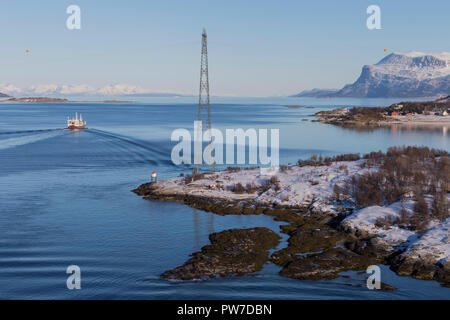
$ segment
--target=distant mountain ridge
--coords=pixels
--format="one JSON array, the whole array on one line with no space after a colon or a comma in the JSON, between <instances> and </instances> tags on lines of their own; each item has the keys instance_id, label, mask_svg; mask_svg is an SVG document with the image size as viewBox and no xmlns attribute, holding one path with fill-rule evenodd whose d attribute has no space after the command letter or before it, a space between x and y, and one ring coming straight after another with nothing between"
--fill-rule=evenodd
<instances>
[{"instance_id":1,"label":"distant mountain ridge","mask_svg":"<svg viewBox=\"0 0 450 320\"><path fill-rule=\"evenodd\" d=\"M364 65L360 76L353 84L349 84L340 89L335 92L327 93L328 89L323 91L316 89L315 97L348 97L371 98L385 98L389 97L396 98L445 96L450 93L450 53L445 52L439 53L406 52L408 53L393 53L387 56L374 65ZM305 96L303 91L295 96Z\"/></svg>"},{"instance_id":2,"label":"distant mountain ridge","mask_svg":"<svg viewBox=\"0 0 450 320\"><path fill-rule=\"evenodd\" d=\"M338 89L323 89L315 88L311 90L306 90L299 93L300 94L295 95L295 97L312 97L329 96L335 94L340 90Z\"/></svg>"},{"instance_id":3,"label":"distant mountain ridge","mask_svg":"<svg viewBox=\"0 0 450 320\"><path fill-rule=\"evenodd\" d=\"M441 103L450 102L450 94L449 96L443 97L436 100L436 102Z\"/></svg>"},{"instance_id":4,"label":"distant mountain ridge","mask_svg":"<svg viewBox=\"0 0 450 320\"><path fill-rule=\"evenodd\" d=\"M11 97L9 95L5 94L4 94L0 92L0 96L1 98L6 97L4 98L9 97Z\"/></svg>"},{"instance_id":5,"label":"distant mountain ridge","mask_svg":"<svg viewBox=\"0 0 450 320\"><path fill-rule=\"evenodd\" d=\"M124 83L109 84L101 87L96 87L86 84L42 84L34 85L24 88L20 88L12 84L0 84L0 92L4 92L7 94L17 96L35 96L58 97L62 96L71 97L112 97L129 96L144 97L148 96L167 97L175 97L188 96L191 95L187 93L165 92L160 92L136 85Z\"/></svg>"}]
</instances>

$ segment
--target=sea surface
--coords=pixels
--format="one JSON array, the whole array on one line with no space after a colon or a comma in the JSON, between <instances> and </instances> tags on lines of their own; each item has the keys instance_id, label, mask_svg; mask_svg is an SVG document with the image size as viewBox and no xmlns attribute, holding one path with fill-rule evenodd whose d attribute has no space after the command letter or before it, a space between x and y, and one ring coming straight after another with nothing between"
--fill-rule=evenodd
<instances>
[{"instance_id":1,"label":"sea surface","mask_svg":"<svg viewBox=\"0 0 450 320\"><path fill-rule=\"evenodd\" d=\"M182 204L146 201L129 191L149 180L152 171L156 170L160 180L191 172L191 166L174 166L169 155L175 143L170 140L172 131L179 128L192 130L198 107L195 98L138 98L136 103L111 103L15 104L0 103L0 299L335 299L450 299L450 290L433 281L423 281L397 276L386 266L382 266L382 281L399 288L392 292L368 290L365 285L367 275L363 272L347 272L348 276L333 280L301 281L281 277L277 266L267 263L262 271L247 276L222 278L205 281L171 282L158 278L161 273L184 263L192 253L209 243L208 234L232 228L267 227L279 233L280 223L267 216L221 216L194 209ZM211 107L212 126L219 129L275 128L280 130L280 163L292 163L316 153L326 155L353 152L364 153L401 145L421 145L450 150L450 140L445 126L395 126L371 130L342 128L310 121L314 112L335 107L389 105L397 100L267 98L214 98ZM68 290L66 268L75 264L81 268L81 290ZM80 112L90 128L82 131L65 130L66 117ZM279 249L287 245L284 234ZM304 105L298 108L289 108L285 105Z\"/></svg>"}]
</instances>

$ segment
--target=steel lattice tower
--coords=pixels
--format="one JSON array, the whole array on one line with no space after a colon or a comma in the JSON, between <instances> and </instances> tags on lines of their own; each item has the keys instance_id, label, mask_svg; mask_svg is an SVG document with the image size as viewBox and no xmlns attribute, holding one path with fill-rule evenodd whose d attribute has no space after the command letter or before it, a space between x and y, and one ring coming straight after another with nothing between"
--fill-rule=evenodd
<instances>
[{"instance_id":1,"label":"steel lattice tower","mask_svg":"<svg viewBox=\"0 0 450 320\"><path fill-rule=\"evenodd\" d=\"M201 64L200 71L200 82L199 93L198 116L198 121L202 121L203 125L202 113L206 112L207 117L206 124L206 130L211 130L210 107L209 80L208 71L208 62L207 41L207 37L206 30L203 28L202 39ZM194 163L193 175L197 174L199 169L197 164ZM211 172L214 172L214 163L210 164ZM209 135L209 142L212 143L212 135Z\"/></svg>"}]
</instances>

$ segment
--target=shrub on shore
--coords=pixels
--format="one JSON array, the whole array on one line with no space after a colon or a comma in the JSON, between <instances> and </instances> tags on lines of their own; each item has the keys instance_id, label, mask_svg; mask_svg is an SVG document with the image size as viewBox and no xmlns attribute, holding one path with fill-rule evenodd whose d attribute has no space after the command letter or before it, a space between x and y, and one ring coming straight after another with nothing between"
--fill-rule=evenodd
<instances>
[{"instance_id":1,"label":"shrub on shore","mask_svg":"<svg viewBox=\"0 0 450 320\"><path fill-rule=\"evenodd\" d=\"M203 173L199 173L191 175L192 174L187 174L182 176L181 174L180 177L183 177L183 182L186 184L188 184L195 181L205 178L205 175L209 173L207 172Z\"/></svg>"},{"instance_id":2,"label":"shrub on shore","mask_svg":"<svg viewBox=\"0 0 450 320\"><path fill-rule=\"evenodd\" d=\"M381 217L377 218L375 222L375 226L381 228L385 229L389 229L393 224L393 219L391 215L387 215L389 216Z\"/></svg>"},{"instance_id":3,"label":"shrub on shore","mask_svg":"<svg viewBox=\"0 0 450 320\"><path fill-rule=\"evenodd\" d=\"M232 187L232 192L239 194L241 194L245 192L245 190L242 184L240 182L235 184Z\"/></svg>"},{"instance_id":4,"label":"shrub on shore","mask_svg":"<svg viewBox=\"0 0 450 320\"><path fill-rule=\"evenodd\" d=\"M250 194L253 193L257 192L258 191L258 187L253 183L247 183L246 186L246 192Z\"/></svg>"},{"instance_id":5,"label":"shrub on shore","mask_svg":"<svg viewBox=\"0 0 450 320\"><path fill-rule=\"evenodd\" d=\"M187 174L183 176L183 181L185 184L189 184L189 183L193 182L193 180L192 175L188 174Z\"/></svg>"},{"instance_id":6,"label":"shrub on shore","mask_svg":"<svg viewBox=\"0 0 450 320\"><path fill-rule=\"evenodd\" d=\"M440 221L442 221L446 219L448 215L449 210L449 206L447 196L447 192L443 190L441 190L441 191L434 195L431 210L431 216L436 219Z\"/></svg>"},{"instance_id":7,"label":"shrub on shore","mask_svg":"<svg viewBox=\"0 0 450 320\"><path fill-rule=\"evenodd\" d=\"M345 154L337 155L330 157L324 157L321 155L313 154L310 158L306 160L301 160L303 159L298 160L297 165L301 167L306 166L330 166L333 162L346 161L354 161L362 159L359 153L351 154L350 152L349 154Z\"/></svg>"},{"instance_id":8,"label":"shrub on shore","mask_svg":"<svg viewBox=\"0 0 450 320\"><path fill-rule=\"evenodd\" d=\"M344 198L353 200L358 208L376 205L388 205L413 195L415 202L413 215L409 215L403 207L400 217L395 222L388 219L376 221L376 224L382 227L394 223L402 226L406 226L421 233L425 231L431 219L443 220L450 216L447 195L450 184L450 160L447 151L431 149L424 147L390 147L386 153L374 152L363 157L368 161L379 166L377 171L369 170L361 174L355 175L342 186L334 185L334 196L338 201ZM425 196L433 197L430 209Z\"/></svg>"},{"instance_id":9,"label":"shrub on shore","mask_svg":"<svg viewBox=\"0 0 450 320\"><path fill-rule=\"evenodd\" d=\"M261 194L267 191L273 187L275 191L279 191L281 189L280 185L280 181L278 177L274 175L269 179L262 183L258 189L258 194Z\"/></svg>"}]
</instances>

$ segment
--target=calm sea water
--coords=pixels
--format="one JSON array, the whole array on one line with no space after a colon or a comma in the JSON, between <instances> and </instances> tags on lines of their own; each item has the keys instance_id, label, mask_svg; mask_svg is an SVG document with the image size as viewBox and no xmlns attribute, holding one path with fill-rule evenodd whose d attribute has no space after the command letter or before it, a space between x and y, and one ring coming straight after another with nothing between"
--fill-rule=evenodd
<instances>
[{"instance_id":1,"label":"calm sea water","mask_svg":"<svg viewBox=\"0 0 450 320\"><path fill-rule=\"evenodd\" d=\"M280 224L265 216L219 216L190 208L182 204L145 201L129 191L148 180L151 172L157 169L160 180L189 172L192 168L172 165L170 134L176 128L192 129L197 107L193 98L168 99L147 98L132 104L79 103L57 104L0 104L0 299L14 299L252 299L405 299L450 298L450 289L442 288L438 283L397 276L386 267L382 268L382 280L400 289L394 292L375 292L364 288L366 275L349 271L350 277L327 281L300 281L279 277L279 267L268 263L261 272L243 277L232 277L196 282L169 282L158 278L162 272L186 262L190 254L208 243L208 234L226 229L264 226L278 232ZM267 99L216 99L212 107L212 126L219 128L280 128L280 162L294 162L315 153L329 154L383 150L392 145L423 145L450 150L446 127L396 127L365 131L358 131L300 120L312 119L311 114L321 109L352 105L389 105L392 100L346 100L277 98ZM89 131L64 131L65 119L76 111L81 112L88 123ZM79 265L82 276L82 290L68 290L66 286L66 268L70 265ZM286 108L285 104L303 104L305 108ZM286 245L285 236L279 248Z\"/></svg>"}]
</instances>

